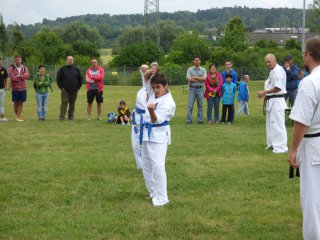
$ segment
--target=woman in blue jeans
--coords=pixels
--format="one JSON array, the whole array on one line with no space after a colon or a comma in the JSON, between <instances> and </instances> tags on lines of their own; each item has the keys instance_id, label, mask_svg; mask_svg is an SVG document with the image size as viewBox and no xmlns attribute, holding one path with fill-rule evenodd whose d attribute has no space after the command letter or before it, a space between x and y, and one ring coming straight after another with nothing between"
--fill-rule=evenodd
<instances>
[{"instance_id":1,"label":"woman in blue jeans","mask_svg":"<svg viewBox=\"0 0 320 240\"><path fill-rule=\"evenodd\" d=\"M209 68L209 72L206 79L205 84L206 88L204 96L207 100L207 114L208 124L212 124L212 110L214 107L214 123L219 123L219 109L220 99L222 95L222 84L223 84L221 75L217 70L217 65L215 64L211 64Z\"/></svg>"},{"instance_id":2,"label":"woman in blue jeans","mask_svg":"<svg viewBox=\"0 0 320 240\"><path fill-rule=\"evenodd\" d=\"M48 99L49 94L48 91L48 87L50 86L51 82L49 75L45 74L45 66L40 64L39 68L39 72L35 75L34 80L34 86L36 93L37 109L38 119L41 120L45 120L46 118Z\"/></svg>"}]
</instances>

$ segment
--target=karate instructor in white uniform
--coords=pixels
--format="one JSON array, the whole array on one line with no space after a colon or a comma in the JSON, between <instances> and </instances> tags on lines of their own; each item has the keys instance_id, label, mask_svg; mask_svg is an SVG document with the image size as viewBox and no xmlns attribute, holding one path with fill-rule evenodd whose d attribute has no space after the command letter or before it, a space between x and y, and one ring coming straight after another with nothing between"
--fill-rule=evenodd
<instances>
[{"instance_id":1,"label":"karate instructor in white uniform","mask_svg":"<svg viewBox=\"0 0 320 240\"><path fill-rule=\"evenodd\" d=\"M291 111L290 118L295 121L294 125L292 141L288 159L290 165L294 168L300 167L300 193L303 217L303 236L304 240L320 240L320 38L310 38L306 43L304 54L304 63L305 69L311 74L304 78L300 85L294 106Z\"/></svg>"},{"instance_id":2,"label":"karate instructor in white uniform","mask_svg":"<svg viewBox=\"0 0 320 240\"><path fill-rule=\"evenodd\" d=\"M266 137L267 145L266 149L269 149L273 151L273 153L287 153L288 149L287 144L287 133L285 125L285 110L287 106L284 97L286 93L286 74L282 67L277 63L275 55L271 54L267 54L265 57L265 61L266 65L270 70L269 76L265 83L265 90L261 91L257 94L259 98L265 97L266 121Z\"/></svg>"}]
</instances>

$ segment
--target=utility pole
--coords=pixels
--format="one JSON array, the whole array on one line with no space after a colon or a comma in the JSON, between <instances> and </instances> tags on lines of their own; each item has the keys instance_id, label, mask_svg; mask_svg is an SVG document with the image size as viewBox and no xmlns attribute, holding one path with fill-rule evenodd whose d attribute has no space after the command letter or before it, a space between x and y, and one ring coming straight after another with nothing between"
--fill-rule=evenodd
<instances>
[{"instance_id":1,"label":"utility pole","mask_svg":"<svg viewBox=\"0 0 320 240\"><path fill-rule=\"evenodd\" d=\"M305 25L306 11L305 6L306 2L307 1L303 0L303 19L302 34L302 52L304 52L305 46Z\"/></svg>"},{"instance_id":2,"label":"utility pole","mask_svg":"<svg viewBox=\"0 0 320 240\"><path fill-rule=\"evenodd\" d=\"M145 29L144 38L144 42L148 41L152 41L156 42L157 46L160 47L160 23L159 4L159 0L145 0L144 13L144 19ZM152 36L154 36L154 34L156 35L156 39L152 39L151 35Z\"/></svg>"}]
</instances>

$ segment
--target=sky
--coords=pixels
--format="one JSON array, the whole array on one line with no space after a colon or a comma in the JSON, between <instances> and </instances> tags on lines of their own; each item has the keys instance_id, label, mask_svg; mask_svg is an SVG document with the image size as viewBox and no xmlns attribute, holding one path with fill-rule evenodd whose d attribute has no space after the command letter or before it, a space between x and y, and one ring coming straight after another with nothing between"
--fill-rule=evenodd
<instances>
[{"instance_id":1,"label":"sky","mask_svg":"<svg viewBox=\"0 0 320 240\"><path fill-rule=\"evenodd\" d=\"M0 13L3 17L3 20L6 25L16 22L19 24L32 24L42 22L43 18L54 20L59 17L63 18L66 17L88 14L103 14L105 13L113 15L138 13L143 14L144 10L144 0L96 0L92 1L84 0L6 0L0 0ZM195 13L198 9L202 10L219 7L245 6L250 7L275 8L281 7L296 8L303 8L303 0L159 0L160 12L173 12L183 10L187 10ZM306 0L306 5L313 3L313 0Z\"/></svg>"}]
</instances>

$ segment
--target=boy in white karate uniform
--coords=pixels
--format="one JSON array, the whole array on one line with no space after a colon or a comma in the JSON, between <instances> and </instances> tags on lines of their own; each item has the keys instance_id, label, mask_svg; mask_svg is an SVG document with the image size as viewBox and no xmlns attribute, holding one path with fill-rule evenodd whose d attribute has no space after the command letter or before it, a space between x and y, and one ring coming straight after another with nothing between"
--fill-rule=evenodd
<instances>
[{"instance_id":1,"label":"boy in white karate uniform","mask_svg":"<svg viewBox=\"0 0 320 240\"><path fill-rule=\"evenodd\" d=\"M132 129L131 134L132 146L134 155L136 162L137 169L142 169L142 163L141 150L139 140L140 130L140 126L143 122L144 114L145 114L145 110L147 106L147 94L145 86L144 75L147 70L148 70L148 66L146 65L142 65L140 69L140 71L142 79L142 83L143 87L137 92L135 109L134 110L132 114Z\"/></svg>"},{"instance_id":2,"label":"boy in white karate uniform","mask_svg":"<svg viewBox=\"0 0 320 240\"><path fill-rule=\"evenodd\" d=\"M169 201L167 194L167 183L165 167L165 160L168 144L171 144L171 132L169 124L170 121L174 115L176 106L171 94L167 88L167 81L163 74L158 73L157 68L153 66L152 68L145 73L146 87L149 97L144 118L144 122L140 137L140 144L142 141L142 168L146 186L152 200L154 206L161 206L167 204Z\"/></svg>"}]
</instances>

